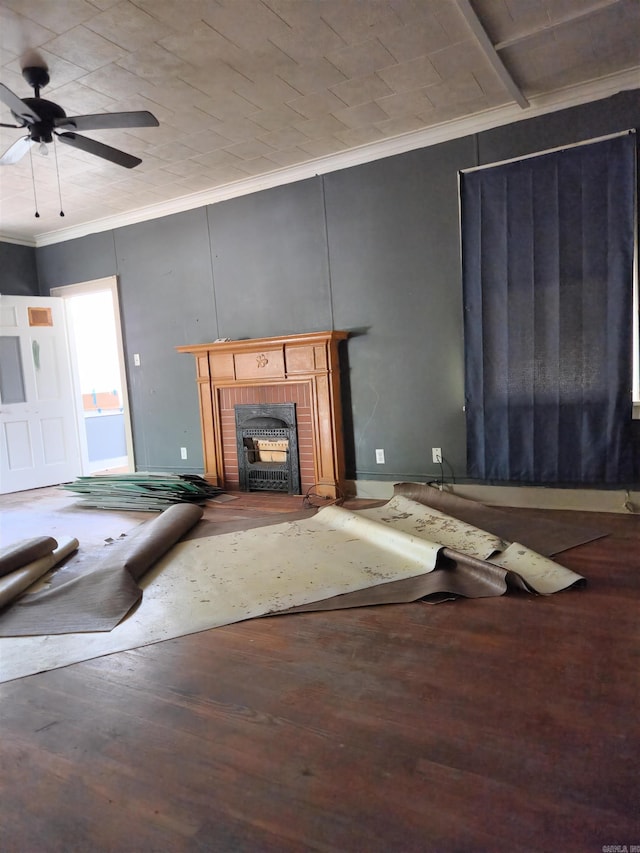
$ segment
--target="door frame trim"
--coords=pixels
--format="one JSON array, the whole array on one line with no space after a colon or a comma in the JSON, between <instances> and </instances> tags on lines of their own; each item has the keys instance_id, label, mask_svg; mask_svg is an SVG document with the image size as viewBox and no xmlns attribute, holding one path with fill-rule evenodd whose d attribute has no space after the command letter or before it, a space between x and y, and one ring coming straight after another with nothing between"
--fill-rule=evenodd
<instances>
[{"instance_id":1,"label":"door frame trim","mask_svg":"<svg viewBox=\"0 0 640 853\"><path fill-rule=\"evenodd\" d=\"M110 290L112 295L120 378L121 383L127 459L127 464L130 471L135 471L134 451L126 369L117 276L112 275L107 277L79 283L51 288L49 295L62 298L64 302L69 353L71 362L76 404L76 417L80 439L83 475L91 474L84 422L84 414L75 347L71 346L72 322L68 311L67 298Z\"/></svg>"}]
</instances>

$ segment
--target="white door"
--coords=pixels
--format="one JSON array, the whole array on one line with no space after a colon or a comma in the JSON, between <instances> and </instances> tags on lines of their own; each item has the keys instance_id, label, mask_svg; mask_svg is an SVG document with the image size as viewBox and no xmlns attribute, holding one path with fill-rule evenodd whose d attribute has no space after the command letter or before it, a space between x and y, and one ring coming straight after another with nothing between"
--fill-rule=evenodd
<instances>
[{"instance_id":1,"label":"white door","mask_svg":"<svg viewBox=\"0 0 640 853\"><path fill-rule=\"evenodd\" d=\"M80 474L81 466L75 415L75 404L71 377L62 299L47 297L0 296L0 494L68 482Z\"/></svg>"}]
</instances>

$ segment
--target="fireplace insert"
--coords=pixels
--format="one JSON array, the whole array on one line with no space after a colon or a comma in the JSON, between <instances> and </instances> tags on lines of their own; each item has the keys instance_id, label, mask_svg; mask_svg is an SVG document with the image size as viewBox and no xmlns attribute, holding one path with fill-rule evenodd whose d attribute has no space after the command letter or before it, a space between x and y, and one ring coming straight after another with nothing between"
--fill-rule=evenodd
<instances>
[{"instance_id":1,"label":"fireplace insert","mask_svg":"<svg viewBox=\"0 0 640 853\"><path fill-rule=\"evenodd\" d=\"M299 495L301 490L296 417L296 408L294 403L276 404L239 404L234 406L235 414L239 477L240 489L246 491L280 491Z\"/></svg>"}]
</instances>

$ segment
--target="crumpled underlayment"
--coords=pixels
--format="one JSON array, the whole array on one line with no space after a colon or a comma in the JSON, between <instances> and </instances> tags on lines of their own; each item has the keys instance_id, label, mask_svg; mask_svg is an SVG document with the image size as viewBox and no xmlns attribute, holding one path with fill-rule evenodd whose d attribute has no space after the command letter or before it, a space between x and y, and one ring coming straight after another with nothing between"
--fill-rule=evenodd
<instances>
[{"instance_id":1,"label":"crumpled underlayment","mask_svg":"<svg viewBox=\"0 0 640 853\"><path fill-rule=\"evenodd\" d=\"M541 519L528 515L525 519L517 513L513 513L463 497L427 484L404 482L394 484L394 495L400 495L433 508L484 530L489 531L507 542L520 542L532 550L544 556L552 556L587 542L606 536L607 532L592 526L565 524L551 519L547 516Z\"/></svg>"},{"instance_id":2,"label":"crumpled underlayment","mask_svg":"<svg viewBox=\"0 0 640 853\"><path fill-rule=\"evenodd\" d=\"M429 508L404 498L394 499L384 506L356 513L331 505L311 518L179 542L139 581L145 592L140 605L109 633L89 632L51 636L11 637L0 639L0 680L5 680L259 616L301 609L322 609L411 600L444 592L477 596L502 594L510 583L521 588L534 588L541 575L535 566L525 581L510 570L476 555L491 556L502 540L449 518L436 517ZM583 579L548 560L544 566L558 590ZM432 543L424 533L437 527L445 543Z\"/></svg>"},{"instance_id":3,"label":"crumpled underlayment","mask_svg":"<svg viewBox=\"0 0 640 853\"><path fill-rule=\"evenodd\" d=\"M364 517L377 519L407 533L422 537L518 574L530 590L541 594L551 594L585 581L582 577L519 543L510 543L501 538L442 512L432 507L424 505L400 495L395 495L386 505L375 509L360 511Z\"/></svg>"}]
</instances>

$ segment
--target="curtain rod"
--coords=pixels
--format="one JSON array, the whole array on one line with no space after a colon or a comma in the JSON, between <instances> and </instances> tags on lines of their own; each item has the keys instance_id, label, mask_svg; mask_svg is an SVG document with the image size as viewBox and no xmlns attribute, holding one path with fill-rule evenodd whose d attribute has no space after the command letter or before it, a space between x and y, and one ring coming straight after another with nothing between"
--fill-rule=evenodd
<instances>
[{"instance_id":1,"label":"curtain rod","mask_svg":"<svg viewBox=\"0 0 640 853\"><path fill-rule=\"evenodd\" d=\"M636 133L636 128L631 128L626 130L578 142L563 145L504 160L458 170L459 175L466 174L485 169L521 161L548 154L571 149L577 147L601 142L619 137Z\"/></svg>"}]
</instances>

